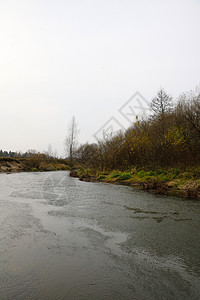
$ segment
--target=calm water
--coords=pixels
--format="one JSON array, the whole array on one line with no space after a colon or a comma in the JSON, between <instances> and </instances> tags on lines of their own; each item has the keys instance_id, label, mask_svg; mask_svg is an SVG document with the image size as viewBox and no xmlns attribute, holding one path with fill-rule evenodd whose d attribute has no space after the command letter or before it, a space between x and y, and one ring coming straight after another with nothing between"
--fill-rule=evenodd
<instances>
[{"instance_id":1,"label":"calm water","mask_svg":"<svg viewBox=\"0 0 200 300\"><path fill-rule=\"evenodd\" d=\"M200 202L168 197L156 197L147 193L128 187L99 183L86 183L70 177L68 172L0 174L0 299L182 299L200 299L200 232Z\"/></svg>"}]
</instances>

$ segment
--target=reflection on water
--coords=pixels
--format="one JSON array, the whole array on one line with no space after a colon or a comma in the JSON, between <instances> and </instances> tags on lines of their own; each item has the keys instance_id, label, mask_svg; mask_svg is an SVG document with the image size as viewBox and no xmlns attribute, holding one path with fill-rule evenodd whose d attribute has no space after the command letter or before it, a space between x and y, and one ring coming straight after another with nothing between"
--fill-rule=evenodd
<instances>
[{"instance_id":1,"label":"reflection on water","mask_svg":"<svg viewBox=\"0 0 200 300\"><path fill-rule=\"evenodd\" d=\"M199 248L200 202L168 197L157 197L128 187L97 183L86 183L70 177L68 172L53 172L49 173L0 174L0 280L0 299L200 299L200 259Z\"/></svg>"}]
</instances>

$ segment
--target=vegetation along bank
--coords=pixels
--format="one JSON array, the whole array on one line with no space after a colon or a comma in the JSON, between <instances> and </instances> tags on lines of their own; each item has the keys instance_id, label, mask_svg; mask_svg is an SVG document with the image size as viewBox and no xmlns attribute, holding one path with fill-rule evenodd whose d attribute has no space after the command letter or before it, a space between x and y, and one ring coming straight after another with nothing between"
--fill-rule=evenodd
<instances>
[{"instance_id":1,"label":"vegetation along bank","mask_svg":"<svg viewBox=\"0 0 200 300\"><path fill-rule=\"evenodd\" d=\"M200 170L192 169L182 172L178 168L165 170L161 169L154 170L134 169L127 171L118 171L116 170L108 172L98 172L93 169L86 169L80 168L79 170L75 170L70 173L70 176L79 178L80 180L90 182L103 182L108 183L125 185L134 187L139 188L152 193L168 195L194 199L200 199L200 185L199 172Z\"/></svg>"}]
</instances>

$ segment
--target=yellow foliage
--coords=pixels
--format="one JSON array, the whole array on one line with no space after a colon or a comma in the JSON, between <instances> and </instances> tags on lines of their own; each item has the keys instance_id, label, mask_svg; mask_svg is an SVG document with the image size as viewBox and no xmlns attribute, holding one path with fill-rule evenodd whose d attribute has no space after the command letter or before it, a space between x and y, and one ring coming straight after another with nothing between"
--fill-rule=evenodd
<instances>
[{"instance_id":1,"label":"yellow foliage","mask_svg":"<svg viewBox=\"0 0 200 300\"><path fill-rule=\"evenodd\" d=\"M161 140L161 145L169 145L176 149L176 150L180 151L184 151L187 149L187 145L186 143L187 141L185 135L184 137L184 132L182 128L179 128L175 126L174 126L170 128L164 136L162 142Z\"/></svg>"}]
</instances>

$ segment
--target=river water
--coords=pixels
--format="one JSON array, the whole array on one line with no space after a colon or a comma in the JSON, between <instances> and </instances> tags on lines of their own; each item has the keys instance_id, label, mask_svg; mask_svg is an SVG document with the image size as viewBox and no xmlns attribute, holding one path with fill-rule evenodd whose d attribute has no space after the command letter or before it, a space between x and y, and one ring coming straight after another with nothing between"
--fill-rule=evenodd
<instances>
[{"instance_id":1,"label":"river water","mask_svg":"<svg viewBox=\"0 0 200 300\"><path fill-rule=\"evenodd\" d=\"M173 299L200 299L200 236L199 232L200 224L200 202L176 198L152 195L129 187L100 183L86 183L70 177L68 171L59 172L0 174L0 299Z\"/></svg>"}]
</instances>

